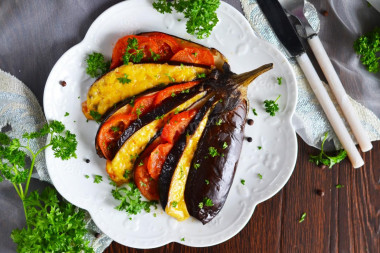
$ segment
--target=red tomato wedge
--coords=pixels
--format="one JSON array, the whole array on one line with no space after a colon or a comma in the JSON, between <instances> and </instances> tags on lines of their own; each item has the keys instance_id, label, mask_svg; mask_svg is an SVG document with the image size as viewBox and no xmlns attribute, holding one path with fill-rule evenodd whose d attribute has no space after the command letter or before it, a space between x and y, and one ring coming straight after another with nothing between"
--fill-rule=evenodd
<instances>
[{"instance_id":1,"label":"red tomato wedge","mask_svg":"<svg viewBox=\"0 0 380 253\"><path fill-rule=\"evenodd\" d=\"M214 57L210 51L206 49L191 47L193 48L185 48L182 50L176 53L175 54L170 60L171 61L181 62L188 63L198 64L202 65L211 66L215 64L214 59Z\"/></svg>"},{"instance_id":2,"label":"red tomato wedge","mask_svg":"<svg viewBox=\"0 0 380 253\"><path fill-rule=\"evenodd\" d=\"M161 170L166 158L179 136L183 132L197 112L194 108L193 110L185 111L174 116L170 119L169 123L164 126L161 136L161 141L163 144L158 145L151 153L147 165L147 169L150 175L153 179L158 180Z\"/></svg>"},{"instance_id":3,"label":"red tomato wedge","mask_svg":"<svg viewBox=\"0 0 380 253\"><path fill-rule=\"evenodd\" d=\"M135 168L134 175L134 180L136 185L140 191L143 196L149 200L159 200L158 185L157 181L152 178L149 174L147 169L147 165L148 157L147 157Z\"/></svg>"},{"instance_id":4,"label":"red tomato wedge","mask_svg":"<svg viewBox=\"0 0 380 253\"><path fill-rule=\"evenodd\" d=\"M177 85L172 86L165 89L157 93L154 103L154 106L160 105L162 101L169 97L174 96L171 94L178 94L178 93L190 88L200 83L200 81L192 81L194 82L189 82Z\"/></svg>"},{"instance_id":5,"label":"red tomato wedge","mask_svg":"<svg viewBox=\"0 0 380 253\"><path fill-rule=\"evenodd\" d=\"M135 118L135 115L127 114L119 114L114 116L109 119L103 124L99 130L96 141L104 157L109 160L112 160L117 148L117 141L125 130Z\"/></svg>"},{"instance_id":6,"label":"red tomato wedge","mask_svg":"<svg viewBox=\"0 0 380 253\"><path fill-rule=\"evenodd\" d=\"M166 143L165 144L161 144L156 147L152 152L149 157L149 159L147 163L147 169L150 175L154 180L158 180L162 167L166 159L166 158L174 144Z\"/></svg>"},{"instance_id":7,"label":"red tomato wedge","mask_svg":"<svg viewBox=\"0 0 380 253\"><path fill-rule=\"evenodd\" d=\"M133 108L131 112L131 114L136 116L136 118L143 115L147 112L151 110L154 104L156 94L152 94L154 95L149 95L138 98L135 102Z\"/></svg>"},{"instance_id":8,"label":"red tomato wedge","mask_svg":"<svg viewBox=\"0 0 380 253\"><path fill-rule=\"evenodd\" d=\"M161 136L162 141L164 141L172 144L176 141L179 136L183 132L197 112L196 108L191 110L182 112L178 114L173 116L170 120L169 123L164 126Z\"/></svg>"},{"instance_id":9,"label":"red tomato wedge","mask_svg":"<svg viewBox=\"0 0 380 253\"><path fill-rule=\"evenodd\" d=\"M110 69L113 69L123 64L123 56L128 45L128 39L136 38L138 45L138 49L143 49L144 56L140 62L152 61L152 51L156 54L160 55L159 59L156 59L157 62L167 61L177 52L181 49L176 41L170 36L163 34L157 33L153 33L149 36L129 35L119 39L115 45L113 51L111 64ZM134 53L134 50L131 50L130 53Z\"/></svg>"}]
</instances>

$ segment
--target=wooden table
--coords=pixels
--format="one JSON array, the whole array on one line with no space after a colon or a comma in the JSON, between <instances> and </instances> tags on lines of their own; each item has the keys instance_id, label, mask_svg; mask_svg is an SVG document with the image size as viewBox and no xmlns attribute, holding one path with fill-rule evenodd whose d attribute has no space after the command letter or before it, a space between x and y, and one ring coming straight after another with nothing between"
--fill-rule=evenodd
<instances>
[{"instance_id":1,"label":"wooden table","mask_svg":"<svg viewBox=\"0 0 380 253\"><path fill-rule=\"evenodd\" d=\"M168 252L183 253L209 253L213 252L224 253L274 252L368 252L373 253L380 252L380 168L380 142L374 142L374 149L362 155L365 162L365 167L354 170L347 159L330 169L322 169L309 162L309 154L319 154L318 150L305 144L302 139L298 138L299 151L295 169L290 179L283 189L272 198L258 205L251 219L242 231L228 241L216 246L205 248L193 248L174 243L155 249L143 250L128 248L114 242L110 246L105 252L110 253L122 252L135 253L139 252L160 253ZM305 212L307 214L304 222L299 223L300 215ZM324 196L317 195L317 190L324 191ZM337 184L345 185L343 188L336 189Z\"/></svg>"}]
</instances>

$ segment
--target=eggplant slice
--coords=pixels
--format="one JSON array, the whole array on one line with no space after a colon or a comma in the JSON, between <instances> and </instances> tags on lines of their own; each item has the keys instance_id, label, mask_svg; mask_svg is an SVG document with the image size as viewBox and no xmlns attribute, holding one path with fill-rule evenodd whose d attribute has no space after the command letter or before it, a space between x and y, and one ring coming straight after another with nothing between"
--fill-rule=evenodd
<instances>
[{"instance_id":1,"label":"eggplant slice","mask_svg":"<svg viewBox=\"0 0 380 253\"><path fill-rule=\"evenodd\" d=\"M130 63L127 65L123 65L109 72L98 79L90 88L87 95L87 112L93 111L97 112L101 115L105 114L112 107L119 102L125 99L133 96L157 86L166 86L171 83L176 82L186 82L194 80L201 74L208 74L211 69L192 66L161 64L154 64L150 63L144 64L134 64ZM126 78L131 81L128 83L122 83L118 78Z\"/></svg>"}]
</instances>

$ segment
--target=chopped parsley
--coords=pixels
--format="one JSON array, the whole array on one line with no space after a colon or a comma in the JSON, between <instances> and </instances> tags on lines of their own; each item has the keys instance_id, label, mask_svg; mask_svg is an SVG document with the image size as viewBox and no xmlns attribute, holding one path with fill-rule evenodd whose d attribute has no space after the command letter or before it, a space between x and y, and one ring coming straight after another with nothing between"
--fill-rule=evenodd
<instances>
[{"instance_id":1,"label":"chopped parsley","mask_svg":"<svg viewBox=\"0 0 380 253\"><path fill-rule=\"evenodd\" d=\"M145 201L141 200L141 194L139 190L135 184L129 181L125 186L121 187L116 186L112 191L112 195L115 199L120 201L119 205L115 207L116 210L123 211L130 215L135 215L139 213L143 210L149 213L152 206L157 207L157 201Z\"/></svg>"},{"instance_id":2,"label":"chopped parsley","mask_svg":"<svg viewBox=\"0 0 380 253\"><path fill-rule=\"evenodd\" d=\"M138 166L143 166L144 164L141 160L140 163L139 162Z\"/></svg>"},{"instance_id":3,"label":"chopped parsley","mask_svg":"<svg viewBox=\"0 0 380 253\"><path fill-rule=\"evenodd\" d=\"M199 73L198 75L197 73L197 78L205 78L206 76L206 74L204 73Z\"/></svg>"},{"instance_id":4,"label":"chopped parsley","mask_svg":"<svg viewBox=\"0 0 380 253\"><path fill-rule=\"evenodd\" d=\"M130 170L125 170L124 174L123 175L123 176L125 179L129 179L131 172Z\"/></svg>"},{"instance_id":5,"label":"chopped parsley","mask_svg":"<svg viewBox=\"0 0 380 253\"><path fill-rule=\"evenodd\" d=\"M193 57L197 57L198 53L196 52L195 52L191 54L195 56Z\"/></svg>"},{"instance_id":6,"label":"chopped parsley","mask_svg":"<svg viewBox=\"0 0 380 253\"><path fill-rule=\"evenodd\" d=\"M259 151L260 150L262 149L262 146L259 146L257 147Z\"/></svg>"},{"instance_id":7,"label":"chopped parsley","mask_svg":"<svg viewBox=\"0 0 380 253\"><path fill-rule=\"evenodd\" d=\"M332 166L339 163L346 158L347 154L348 153L344 150L343 149L338 151L338 154L335 156L331 156L327 155L324 151L324 144L327 139L328 135L328 131L324 134L324 138L321 145L321 150L319 154L317 155L310 155L309 157L309 161L316 164L317 165L323 164L329 167L330 168L332 168Z\"/></svg>"},{"instance_id":8,"label":"chopped parsley","mask_svg":"<svg viewBox=\"0 0 380 253\"><path fill-rule=\"evenodd\" d=\"M259 116L258 115L255 108L252 108L252 111L255 116Z\"/></svg>"},{"instance_id":9,"label":"chopped parsley","mask_svg":"<svg viewBox=\"0 0 380 253\"><path fill-rule=\"evenodd\" d=\"M179 113L180 111L179 107L178 109L177 107L174 112L175 115Z\"/></svg>"},{"instance_id":10,"label":"chopped parsley","mask_svg":"<svg viewBox=\"0 0 380 253\"><path fill-rule=\"evenodd\" d=\"M172 91L171 97L175 97L177 95L173 92Z\"/></svg>"},{"instance_id":11,"label":"chopped parsley","mask_svg":"<svg viewBox=\"0 0 380 253\"><path fill-rule=\"evenodd\" d=\"M304 221L306 217L306 213L303 213L300 218L299 220L299 224L300 223Z\"/></svg>"},{"instance_id":12,"label":"chopped parsley","mask_svg":"<svg viewBox=\"0 0 380 253\"><path fill-rule=\"evenodd\" d=\"M194 163L194 168L197 169L200 167L200 164L196 163L195 165Z\"/></svg>"},{"instance_id":13,"label":"chopped parsley","mask_svg":"<svg viewBox=\"0 0 380 253\"><path fill-rule=\"evenodd\" d=\"M121 129L120 128L116 126L112 126L111 129L113 132L117 132Z\"/></svg>"},{"instance_id":14,"label":"chopped parsley","mask_svg":"<svg viewBox=\"0 0 380 253\"><path fill-rule=\"evenodd\" d=\"M222 123L223 122L222 119L218 119L218 120L215 124L218 126L220 126Z\"/></svg>"},{"instance_id":15,"label":"chopped parsley","mask_svg":"<svg viewBox=\"0 0 380 253\"><path fill-rule=\"evenodd\" d=\"M127 74L124 74L123 77L117 78L117 79L120 83L124 84L128 83L127 84L131 82L131 79L129 79Z\"/></svg>"},{"instance_id":16,"label":"chopped parsley","mask_svg":"<svg viewBox=\"0 0 380 253\"><path fill-rule=\"evenodd\" d=\"M182 90L181 93L189 93L189 89L184 89L186 90Z\"/></svg>"},{"instance_id":17,"label":"chopped parsley","mask_svg":"<svg viewBox=\"0 0 380 253\"><path fill-rule=\"evenodd\" d=\"M379 54L380 50L380 27L375 27L373 31L361 36L354 42L353 46L355 51L360 57L361 62L366 68L370 72L375 73L379 72L380 68L380 58Z\"/></svg>"},{"instance_id":18,"label":"chopped parsley","mask_svg":"<svg viewBox=\"0 0 380 253\"><path fill-rule=\"evenodd\" d=\"M209 147L209 154L212 156L210 157L215 157L220 155L215 147Z\"/></svg>"},{"instance_id":19,"label":"chopped parsley","mask_svg":"<svg viewBox=\"0 0 380 253\"><path fill-rule=\"evenodd\" d=\"M280 94L276 99L277 100L266 100L265 99L264 104L266 111L266 112L270 114L270 116L275 116L275 113L279 111L279 107L277 102L278 100L281 96Z\"/></svg>"},{"instance_id":20,"label":"chopped parsley","mask_svg":"<svg viewBox=\"0 0 380 253\"><path fill-rule=\"evenodd\" d=\"M282 83L282 77L277 77L277 81L278 85L281 85Z\"/></svg>"},{"instance_id":21,"label":"chopped parsley","mask_svg":"<svg viewBox=\"0 0 380 253\"><path fill-rule=\"evenodd\" d=\"M90 176L89 175L85 175L85 177L87 180Z\"/></svg>"},{"instance_id":22,"label":"chopped parsley","mask_svg":"<svg viewBox=\"0 0 380 253\"><path fill-rule=\"evenodd\" d=\"M157 120L165 118L164 117L164 115L160 115L162 116L156 116L156 118L155 119Z\"/></svg>"},{"instance_id":23,"label":"chopped parsley","mask_svg":"<svg viewBox=\"0 0 380 253\"><path fill-rule=\"evenodd\" d=\"M199 208L202 209L204 205L203 202L200 202L198 205Z\"/></svg>"},{"instance_id":24,"label":"chopped parsley","mask_svg":"<svg viewBox=\"0 0 380 253\"><path fill-rule=\"evenodd\" d=\"M94 183L98 184L103 181L103 179L101 175L94 175Z\"/></svg>"},{"instance_id":25,"label":"chopped parsley","mask_svg":"<svg viewBox=\"0 0 380 253\"><path fill-rule=\"evenodd\" d=\"M64 116L65 117L69 116L69 113L67 111Z\"/></svg>"},{"instance_id":26,"label":"chopped parsley","mask_svg":"<svg viewBox=\"0 0 380 253\"><path fill-rule=\"evenodd\" d=\"M157 217L157 214L155 213L153 213L153 217Z\"/></svg>"},{"instance_id":27,"label":"chopped parsley","mask_svg":"<svg viewBox=\"0 0 380 253\"><path fill-rule=\"evenodd\" d=\"M93 53L87 56L86 61L87 65L86 72L89 76L94 77L92 78L98 77L108 72L110 65L110 61L105 61L104 57L101 53L93 52Z\"/></svg>"},{"instance_id":28,"label":"chopped parsley","mask_svg":"<svg viewBox=\"0 0 380 253\"><path fill-rule=\"evenodd\" d=\"M258 173L257 175L259 179L263 179L263 178L262 174Z\"/></svg>"},{"instance_id":29,"label":"chopped parsley","mask_svg":"<svg viewBox=\"0 0 380 253\"><path fill-rule=\"evenodd\" d=\"M146 187L146 184L144 182L140 181L140 186L142 187Z\"/></svg>"},{"instance_id":30,"label":"chopped parsley","mask_svg":"<svg viewBox=\"0 0 380 253\"><path fill-rule=\"evenodd\" d=\"M90 113L91 117L98 123L102 122L101 121L101 118L102 116L99 112L91 110Z\"/></svg>"},{"instance_id":31,"label":"chopped parsley","mask_svg":"<svg viewBox=\"0 0 380 253\"><path fill-rule=\"evenodd\" d=\"M138 49L138 42L136 38L129 38L127 42L128 43L124 54L122 58L123 58L123 60L124 64L128 64L131 61L135 63L137 63L141 61L144 56L144 54L143 49ZM132 53L129 52L132 51Z\"/></svg>"},{"instance_id":32,"label":"chopped parsley","mask_svg":"<svg viewBox=\"0 0 380 253\"><path fill-rule=\"evenodd\" d=\"M171 77L169 73L165 73L165 74L169 79L171 82L175 82L176 81L175 78Z\"/></svg>"},{"instance_id":33,"label":"chopped parsley","mask_svg":"<svg viewBox=\"0 0 380 253\"><path fill-rule=\"evenodd\" d=\"M334 187L338 189L340 188L343 188L344 186L345 185L338 184Z\"/></svg>"},{"instance_id":34,"label":"chopped parsley","mask_svg":"<svg viewBox=\"0 0 380 253\"><path fill-rule=\"evenodd\" d=\"M228 144L225 142L224 141L222 148L225 149L228 147Z\"/></svg>"},{"instance_id":35,"label":"chopped parsley","mask_svg":"<svg viewBox=\"0 0 380 253\"><path fill-rule=\"evenodd\" d=\"M178 202L177 201L173 201L172 203L172 207L177 208L178 204Z\"/></svg>"},{"instance_id":36,"label":"chopped parsley","mask_svg":"<svg viewBox=\"0 0 380 253\"><path fill-rule=\"evenodd\" d=\"M205 206L210 207L214 205L212 200L209 198L205 197L203 201L205 205Z\"/></svg>"},{"instance_id":37,"label":"chopped parsley","mask_svg":"<svg viewBox=\"0 0 380 253\"><path fill-rule=\"evenodd\" d=\"M242 179L240 181L242 185L245 185L245 181L246 180Z\"/></svg>"},{"instance_id":38,"label":"chopped parsley","mask_svg":"<svg viewBox=\"0 0 380 253\"><path fill-rule=\"evenodd\" d=\"M185 240L184 236L182 239L181 237L181 241L185 241Z\"/></svg>"},{"instance_id":39,"label":"chopped parsley","mask_svg":"<svg viewBox=\"0 0 380 253\"><path fill-rule=\"evenodd\" d=\"M205 181L206 185L209 185L209 180L206 179Z\"/></svg>"},{"instance_id":40,"label":"chopped parsley","mask_svg":"<svg viewBox=\"0 0 380 253\"><path fill-rule=\"evenodd\" d=\"M153 49L149 49L151 54L151 56L153 60L154 61L158 61L159 60L161 56L153 51L151 50Z\"/></svg>"}]
</instances>

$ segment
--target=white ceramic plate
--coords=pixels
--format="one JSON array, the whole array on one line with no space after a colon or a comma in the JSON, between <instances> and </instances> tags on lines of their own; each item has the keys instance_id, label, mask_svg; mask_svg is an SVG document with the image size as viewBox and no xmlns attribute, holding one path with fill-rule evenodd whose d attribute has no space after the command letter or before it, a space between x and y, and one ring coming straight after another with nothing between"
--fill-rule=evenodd
<instances>
[{"instance_id":1,"label":"white ceramic plate","mask_svg":"<svg viewBox=\"0 0 380 253\"><path fill-rule=\"evenodd\" d=\"M208 39L199 41L186 33L185 22L179 14L167 15L160 14L152 8L151 1L145 0L132 0L119 3L106 11L94 21L83 41L66 52L58 61L52 70L47 81L44 93L44 110L48 120L60 120L76 135L79 143L77 152L78 158L64 161L55 158L49 149L46 153L46 160L50 177L60 194L70 202L89 211L94 221L101 230L116 241L124 245L136 248L151 248L161 246L173 241L190 246L202 247L214 245L227 240L239 232L249 220L257 204L271 197L283 187L291 175L296 161L297 145L295 132L291 124L291 118L295 109L297 94L295 76L289 64L279 51L269 44L255 37L249 23L236 9L223 2L218 10L219 22ZM254 126L246 125L245 136L254 138L252 143L245 142L233 184L229 195L224 207L217 217L208 224L204 225L192 218L180 223L164 213L161 207L150 213L142 213L129 219L126 213L113 209L118 203L113 199L105 170L105 161L97 156L94 147L94 140L98 125L94 122L87 122L81 111L81 102L85 100L88 89L94 80L88 77L85 72L85 59L88 54L98 50L110 59L114 45L121 36L147 31L161 31L198 42L207 46L217 48L228 58L233 71L237 73L248 71L270 62L274 63L274 69L261 76L250 85L248 95L251 107L255 108L259 116L254 116L251 109L248 117L255 120ZM279 101L280 110L275 117L268 116L263 107L263 100L274 99L281 94ZM93 183L93 175L102 175L104 180L99 184ZM59 84L59 80L65 80L67 84L64 88ZM277 77L283 77L282 85L277 84ZM245 185L241 185L241 179L245 179ZM262 174L262 179L258 178L258 173ZM92 162L86 163L87 157ZM63 117L67 111L69 116ZM89 180L84 175L90 175Z\"/></svg>"}]
</instances>

